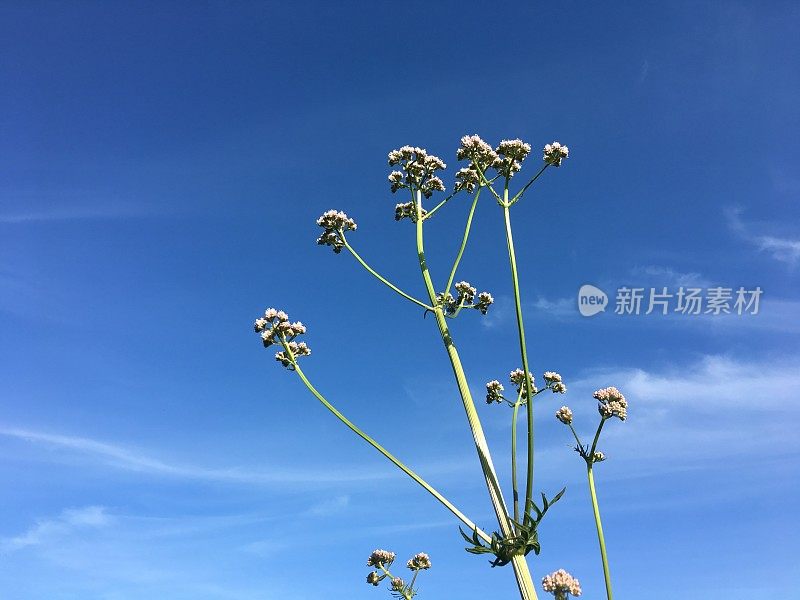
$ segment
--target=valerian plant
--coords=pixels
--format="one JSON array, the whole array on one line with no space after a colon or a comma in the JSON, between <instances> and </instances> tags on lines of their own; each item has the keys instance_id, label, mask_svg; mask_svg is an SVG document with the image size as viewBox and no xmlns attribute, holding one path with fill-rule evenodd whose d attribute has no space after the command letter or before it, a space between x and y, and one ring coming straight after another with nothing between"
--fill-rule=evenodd
<instances>
[{"instance_id":1,"label":"valerian plant","mask_svg":"<svg viewBox=\"0 0 800 600\"><path fill-rule=\"evenodd\" d=\"M408 200L395 205L395 220L407 220L414 226L416 253L425 295L419 298L401 289L367 263L350 243L349 235L357 230L356 221L340 210L328 210L316 221L322 231L316 243L331 247L337 255L345 249L362 267L384 285L422 311L422 316L432 314L452 370L455 384L467 418L490 501L497 520L497 530L487 533L436 489L340 412L311 382L299 364L312 351L300 337L306 334L306 327L299 321L292 322L285 312L271 308L255 321L255 331L260 334L264 347L278 346L275 358L283 366L296 374L307 388L334 416L435 498L461 522L469 553L493 555L490 564L495 567L511 564L521 600L538 599L526 558L529 553L540 554L539 525L552 506L563 496L565 488L550 497L541 492L541 505L534 500L534 406L543 392L564 394L567 390L560 374L550 371L543 373L544 387L538 390L529 364L517 264L510 211L549 167L559 167L569 155L569 149L556 141L544 146L541 166L513 195L510 189L531 151L531 146L519 139L501 141L495 148L476 135L463 137L456 152L456 159L467 163L456 172L451 192L435 204L429 200L447 189L440 175L446 168L444 161L419 147L405 146L389 153L388 163L393 169L388 177L391 193L408 193ZM515 311L520 367L511 372L509 378L515 392L507 399L504 386L496 379L486 384L486 403L508 405L511 409L511 476L512 510L508 509L460 356L447 322L467 310L486 315L495 300L488 291L479 291L467 281L455 281L469 240L472 224L481 196L502 209ZM459 248L446 279L435 279L429 268L425 250L425 225L457 195L472 198ZM595 448L604 421L615 415L624 421L627 404L616 388L607 388L594 394L600 402L601 421L591 448L582 445L573 428L580 454L587 462L592 501L598 531L608 599L612 598L606 553L592 475L592 465L604 458ZM416 595L416 575L430 567L430 559L422 552L407 562L414 575L408 583L390 571L395 555L391 551L375 550L366 564L373 567L366 582L378 586L385 578L394 597L408 600ZM542 578L542 589L561 600L582 594L579 582L563 569ZM517 457L519 411L524 412L525 468L524 497L519 490ZM558 419L572 428L572 412L564 406L557 413Z\"/></svg>"}]
</instances>

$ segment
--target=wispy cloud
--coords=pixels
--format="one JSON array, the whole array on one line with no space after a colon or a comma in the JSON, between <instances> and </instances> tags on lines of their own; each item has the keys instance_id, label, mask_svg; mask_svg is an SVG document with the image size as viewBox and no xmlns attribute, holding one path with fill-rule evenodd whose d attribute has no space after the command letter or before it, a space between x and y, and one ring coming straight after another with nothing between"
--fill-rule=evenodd
<instances>
[{"instance_id":1,"label":"wispy cloud","mask_svg":"<svg viewBox=\"0 0 800 600\"><path fill-rule=\"evenodd\" d=\"M388 470L384 473L378 473L360 468L329 470L319 470L299 469L291 471L243 468L216 469L199 466L168 462L138 451L88 438L47 433L15 428L0 427L0 435L44 446L49 446L71 451L93 463L120 470L141 473L154 476L162 476L222 483L263 485L270 484L304 484L308 485L365 482L399 477L400 475Z\"/></svg>"},{"instance_id":2,"label":"wispy cloud","mask_svg":"<svg viewBox=\"0 0 800 600\"><path fill-rule=\"evenodd\" d=\"M756 246L759 250L767 253L775 260L794 266L800 261L800 239L753 233L752 226L746 224L741 218L742 208L732 207L725 211L729 227L739 237Z\"/></svg>"},{"instance_id":3,"label":"wispy cloud","mask_svg":"<svg viewBox=\"0 0 800 600\"><path fill-rule=\"evenodd\" d=\"M3 199L3 209L0 213L0 224L32 224L43 222L124 218L152 216L156 214L156 207L141 201L133 201L121 199L111 194L101 194L95 191L58 190L48 192L24 190L0 190L0 195Z\"/></svg>"},{"instance_id":4,"label":"wispy cloud","mask_svg":"<svg viewBox=\"0 0 800 600\"><path fill-rule=\"evenodd\" d=\"M104 507L98 506L89 506L79 509L66 509L58 516L54 518L41 520L25 532L17 536L0 539L0 548L5 553L50 542L54 538L69 534L77 529L86 528L97 528L109 525L111 520Z\"/></svg>"},{"instance_id":5,"label":"wispy cloud","mask_svg":"<svg viewBox=\"0 0 800 600\"><path fill-rule=\"evenodd\" d=\"M639 472L651 469L655 458L669 459L669 469L686 468L699 462L715 462L735 456L767 462L785 455L800 452L800 440L792 433L800 423L800 405L797 401L797 391L800 387L800 356L790 356L775 360L750 360L721 355L706 355L682 364L664 365L661 369L611 368L588 371L581 379L571 382L570 394L585 397L598 387L617 385L629 400L629 418L626 423L604 430L603 437L614 453ZM595 421L596 411L574 406L577 424L585 419Z\"/></svg>"},{"instance_id":6,"label":"wispy cloud","mask_svg":"<svg viewBox=\"0 0 800 600\"><path fill-rule=\"evenodd\" d=\"M309 508L304 514L307 516L320 517L331 516L331 515L343 512L349 506L350 500L349 495L340 495L325 499Z\"/></svg>"},{"instance_id":7,"label":"wispy cloud","mask_svg":"<svg viewBox=\"0 0 800 600\"><path fill-rule=\"evenodd\" d=\"M698 272L683 272L667 266L653 265L647 265L643 266L636 266L630 270L631 277L640 278L634 283L646 286L665 287L708 287L711 283Z\"/></svg>"}]
</instances>

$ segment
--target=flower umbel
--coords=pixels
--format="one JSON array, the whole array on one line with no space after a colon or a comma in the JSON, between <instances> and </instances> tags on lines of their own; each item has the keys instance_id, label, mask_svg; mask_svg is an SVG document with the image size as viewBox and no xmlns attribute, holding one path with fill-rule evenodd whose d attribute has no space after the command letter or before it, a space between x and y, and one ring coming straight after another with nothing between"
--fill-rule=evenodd
<instances>
[{"instance_id":1,"label":"flower umbel","mask_svg":"<svg viewBox=\"0 0 800 600\"><path fill-rule=\"evenodd\" d=\"M380 549L375 549L370 555L367 561L367 566L383 567L387 567L391 565L395 558L395 553L393 552Z\"/></svg>"},{"instance_id":2,"label":"flower umbel","mask_svg":"<svg viewBox=\"0 0 800 600\"><path fill-rule=\"evenodd\" d=\"M504 387L498 380L493 380L486 383L487 394L486 395L486 400L487 404L491 404L494 402L500 403L504 400L502 394Z\"/></svg>"},{"instance_id":3,"label":"flower umbel","mask_svg":"<svg viewBox=\"0 0 800 600\"><path fill-rule=\"evenodd\" d=\"M254 320L254 332L259 333L265 348L277 344L282 345L284 349L275 353L275 358L285 367L291 368L299 357L311 355L311 351L305 342L297 342L293 340L298 336L306 333L306 327L299 321L291 323L286 313L270 307L265 311L264 316Z\"/></svg>"},{"instance_id":4,"label":"flower umbel","mask_svg":"<svg viewBox=\"0 0 800 600\"><path fill-rule=\"evenodd\" d=\"M543 590L554 595L556 600L567 600L570 595L575 596L580 596L582 592L579 581L562 568L542 578L542 584Z\"/></svg>"},{"instance_id":5,"label":"flower umbel","mask_svg":"<svg viewBox=\"0 0 800 600\"><path fill-rule=\"evenodd\" d=\"M621 421L625 421L627 417L627 401L620 391L615 387L607 387L594 392L593 397L598 400L598 411L604 419L615 417L619 418Z\"/></svg>"},{"instance_id":6,"label":"flower umbel","mask_svg":"<svg viewBox=\"0 0 800 600\"><path fill-rule=\"evenodd\" d=\"M478 135L462 136L456 155L458 160L463 160L467 159L471 161L473 165L485 172L488 168L499 165L500 159L496 151Z\"/></svg>"},{"instance_id":7,"label":"flower umbel","mask_svg":"<svg viewBox=\"0 0 800 600\"><path fill-rule=\"evenodd\" d=\"M355 221L347 216L344 212L334 210L330 210L322 214L317 220L317 225L323 228L323 232L317 240L317 244L331 246L336 254L340 253L345 244L344 237L344 231L357 229L357 225Z\"/></svg>"},{"instance_id":8,"label":"flower umbel","mask_svg":"<svg viewBox=\"0 0 800 600\"><path fill-rule=\"evenodd\" d=\"M559 142L555 141L553 143L545 145L543 151L543 160L548 164L557 167L561 165L562 160L568 158L569 150L567 146L563 146Z\"/></svg>"},{"instance_id":9,"label":"flower umbel","mask_svg":"<svg viewBox=\"0 0 800 600\"><path fill-rule=\"evenodd\" d=\"M557 410L555 414L556 418L564 424L567 425L571 424L573 419L573 414L570 408L566 406L563 406Z\"/></svg>"},{"instance_id":10,"label":"flower umbel","mask_svg":"<svg viewBox=\"0 0 800 600\"><path fill-rule=\"evenodd\" d=\"M404 146L399 149L391 151L388 156L388 165L393 166L399 166L400 170L392 171L388 178L390 182L392 194L401 189L409 189L413 192L420 191L427 199L436 191L445 191L445 186L441 179L435 175L436 171L445 169L446 165L441 159L433 155L429 155L426 150L418 147Z\"/></svg>"},{"instance_id":11,"label":"flower umbel","mask_svg":"<svg viewBox=\"0 0 800 600\"><path fill-rule=\"evenodd\" d=\"M424 553L418 553L413 557L407 561L407 567L413 571L423 570L427 570L431 567L431 563L430 559L428 555Z\"/></svg>"},{"instance_id":12,"label":"flower umbel","mask_svg":"<svg viewBox=\"0 0 800 600\"><path fill-rule=\"evenodd\" d=\"M517 387L517 391L521 396L522 399L527 399L527 388L524 371L521 369L516 369L510 372L509 377L510 381ZM532 393L536 394L538 391L534 383L534 375L529 372L528 375L528 381Z\"/></svg>"},{"instance_id":13,"label":"flower umbel","mask_svg":"<svg viewBox=\"0 0 800 600\"><path fill-rule=\"evenodd\" d=\"M503 140L497 147L496 152L500 157L499 161L495 166L496 171L508 179L521 169L521 164L531 151L531 146L519 139L513 140Z\"/></svg>"}]
</instances>

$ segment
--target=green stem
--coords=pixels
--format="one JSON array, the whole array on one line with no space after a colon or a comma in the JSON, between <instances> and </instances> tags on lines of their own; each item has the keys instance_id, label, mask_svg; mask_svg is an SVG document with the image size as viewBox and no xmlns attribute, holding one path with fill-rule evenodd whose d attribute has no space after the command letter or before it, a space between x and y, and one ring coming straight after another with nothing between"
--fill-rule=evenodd
<instances>
[{"instance_id":1,"label":"green stem","mask_svg":"<svg viewBox=\"0 0 800 600\"><path fill-rule=\"evenodd\" d=\"M613 600L611 581L604 537L594 482L592 465L590 463L587 470L589 486L594 516L600 548L602 562L605 582L607 600Z\"/></svg>"},{"instance_id":2,"label":"green stem","mask_svg":"<svg viewBox=\"0 0 800 600\"><path fill-rule=\"evenodd\" d=\"M449 292L455 276L458 267L466 247L470 233L473 218L481 190L479 189L476 193L469 212L461 244L453 265L444 291L445 293Z\"/></svg>"},{"instance_id":3,"label":"green stem","mask_svg":"<svg viewBox=\"0 0 800 600\"><path fill-rule=\"evenodd\" d=\"M438 204L431 210L424 215L423 219L427 219L431 217L442 207L458 193L455 192L443 200Z\"/></svg>"},{"instance_id":4,"label":"green stem","mask_svg":"<svg viewBox=\"0 0 800 600\"><path fill-rule=\"evenodd\" d=\"M387 280L370 267L352 247L342 235L342 238L344 245L357 261L371 274L388 287L403 297L427 310L433 310L433 307L426 304L409 295Z\"/></svg>"},{"instance_id":5,"label":"green stem","mask_svg":"<svg viewBox=\"0 0 800 600\"><path fill-rule=\"evenodd\" d=\"M532 503L534 465L534 430L533 397L531 382L528 376L529 368L523 319L518 275L508 202L508 192L507 187L504 193L503 204L507 246L511 271L519 342L526 393L528 400L526 404L527 424L527 468L525 506L525 514L529 513Z\"/></svg>"},{"instance_id":6,"label":"green stem","mask_svg":"<svg viewBox=\"0 0 800 600\"><path fill-rule=\"evenodd\" d=\"M384 456L421 486L442 504L463 523L470 530L477 531L479 536L489 543L491 537L481 530L468 518L441 494L415 473L349 420L322 396L320 392L312 385L298 364L294 361L294 370L311 393L332 413L350 429ZM284 350L291 355L286 345Z\"/></svg>"},{"instance_id":7,"label":"green stem","mask_svg":"<svg viewBox=\"0 0 800 600\"><path fill-rule=\"evenodd\" d=\"M519 398L513 407L513 412L511 434L512 438L511 443L511 458L512 476L513 502L514 520L519 523L520 522L519 513L519 497L517 483L517 432L518 410L521 402Z\"/></svg>"},{"instance_id":8,"label":"green stem","mask_svg":"<svg viewBox=\"0 0 800 600\"><path fill-rule=\"evenodd\" d=\"M535 176L516 194L510 202L510 205L512 205L521 199L525 192L539 177L546 169L549 165L549 163L545 163L545 164Z\"/></svg>"},{"instance_id":9,"label":"green stem","mask_svg":"<svg viewBox=\"0 0 800 600\"><path fill-rule=\"evenodd\" d=\"M578 447L582 448L583 446L572 424L570 422L568 425L573 435L576 440Z\"/></svg>"},{"instance_id":10,"label":"green stem","mask_svg":"<svg viewBox=\"0 0 800 600\"><path fill-rule=\"evenodd\" d=\"M491 501L503 536L513 536L513 531L508 519L508 514L479 417L467 382L465 373L442 310L441 306L436 306L433 312L454 374L484 475ZM536 591L524 556L513 556L512 563L520 594L522 600L537 600ZM431 305L436 303L436 293L426 261L424 251L423 220L418 218L416 225L416 237L418 258L422 275ZM417 192L415 200L417 215L421 214L422 208L421 192Z\"/></svg>"},{"instance_id":11,"label":"green stem","mask_svg":"<svg viewBox=\"0 0 800 600\"><path fill-rule=\"evenodd\" d=\"M597 443L604 424L607 419L606 417L601 417L601 420L595 434L591 448L589 454L590 458L593 457L596 450Z\"/></svg>"}]
</instances>

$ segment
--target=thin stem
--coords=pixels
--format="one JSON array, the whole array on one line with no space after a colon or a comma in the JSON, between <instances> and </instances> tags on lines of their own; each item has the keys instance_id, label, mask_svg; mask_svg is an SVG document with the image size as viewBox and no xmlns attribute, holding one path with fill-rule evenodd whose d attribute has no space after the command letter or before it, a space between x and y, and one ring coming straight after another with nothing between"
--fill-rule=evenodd
<instances>
[{"instance_id":1,"label":"thin stem","mask_svg":"<svg viewBox=\"0 0 800 600\"><path fill-rule=\"evenodd\" d=\"M511 435L512 437L511 444L511 455L513 502L514 520L519 523L520 522L519 513L519 497L517 483L517 432L518 410L521 403L519 397L513 408Z\"/></svg>"},{"instance_id":2,"label":"thin stem","mask_svg":"<svg viewBox=\"0 0 800 600\"><path fill-rule=\"evenodd\" d=\"M445 294L449 291L455 277L456 272L466 247L470 233L472 221L480 194L481 188L476 193L469 212L462 240L461 244L450 273L446 286L444 290Z\"/></svg>"},{"instance_id":3,"label":"thin stem","mask_svg":"<svg viewBox=\"0 0 800 600\"><path fill-rule=\"evenodd\" d=\"M528 514L532 504L534 465L534 434L533 393L529 373L529 369L520 294L519 283L508 201L508 192L507 187L504 193L503 206L508 253L511 271L519 342L526 393L528 400L526 404L527 426L527 468L525 506L525 514Z\"/></svg>"},{"instance_id":4,"label":"thin stem","mask_svg":"<svg viewBox=\"0 0 800 600\"><path fill-rule=\"evenodd\" d=\"M433 216L436 212L454 197L458 192L454 192L454 193L447 197L438 204L431 210L426 213L423 217L423 219L427 219Z\"/></svg>"},{"instance_id":5,"label":"thin stem","mask_svg":"<svg viewBox=\"0 0 800 600\"><path fill-rule=\"evenodd\" d=\"M408 587L410 592L412 590L416 580L419 573L419 570L415 570L411 581Z\"/></svg>"},{"instance_id":6,"label":"thin stem","mask_svg":"<svg viewBox=\"0 0 800 600\"><path fill-rule=\"evenodd\" d=\"M510 202L510 205L512 205L521 199L525 192L539 177L546 169L549 165L549 163L545 163L545 164L535 176L514 196Z\"/></svg>"},{"instance_id":7,"label":"thin stem","mask_svg":"<svg viewBox=\"0 0 800 600\"><path fill-rule=\"evenodd\" d=\"M371 274L388 287L403 297L410 301L427 310L433 310L433 307L426 304L404 292L379 274L362 259L360 255L356 252L346 239L342 235L342 239L345 247L362 266Z\"/></svg>"},{"instance_id":8,"label":"thin stem","mask_svg":"<svg viewBox=\"0 0 800 600\"><path fill-rule=\"evenodd\" d=\"M597 532L599 542L605 582L607 600L613 600L610 573L603 531L598 504L593 475L592 465L590 463L587 470L589 486L594 516Z\"/></svg>"},{"instance_id":9,"label":"thin stem","mask_svg":"<svg viewBox=\"0 0 800 600\"><path fill-rule=\"evenodd\" d=\"M482 184L490 190L498 202L504 202L491 185L491 183L485 176L483 170L479 167L477 163L473 163L477 172L478 172L480 179L482 180Z\"/></svg>"},{"instance_id":10,"label":"thin stem","mask_svg":"<svg viewBox=\"0 0 800 600\"><path fill-rule=\"evenodd\" d=\"M508 520L508 514L479 417L473 400L462 364L445 319L441 306L436 306L433 312L451 365L466 413L488 489L490 498L503 536L513 536L513 531ZM524 556L514 556L511 561L522 600L537 600L537 594ZM424 249L423 221L417 218L416 231L417 252L422 275L431 305L436 303L436 293L426 261ZM422 208L421 192L417 192L415 200L417 215L421 214Z\"/></svg>"},{"instance_id":11,"label":"thin stem","mask_svg":"<svg viewBox=\"0 0 800 600\"><path fill-rule=\"evenodd\" d=\"M604 424L607 419L606 417L602 417L598 427L595 434L589 455L590 458L594 456L599 437Z\"/></svg>"},{"instance_id":12,"label":"thin stem","mask_svg":"<svg viewBox=\"0 0 800 600\"><path fill-rule=\"evenodd\" d=\"M568 425L572 433L576 440L577 444L579 448L582 448L583 446L572 424L570 422Z\"/></svg>"},{"instance_id":13,"label":"thin stem","mask_svg":"<svg viewBox=\"0 0 800 600\"><path fill-rule=\"evenodd\" d=\"M440 493L436 490L404 464L396 458L378 443L349 420L322 396L312 384L292 356L294 370L311 393L332 413L350 429L384 456L421 486L442 504L464 524L470 530L477 531L479 536L489 543L491 537L481 530L468 518ZM287 352L291 355L291 351L284 345Z\"/></svg>"}]
</instances>

